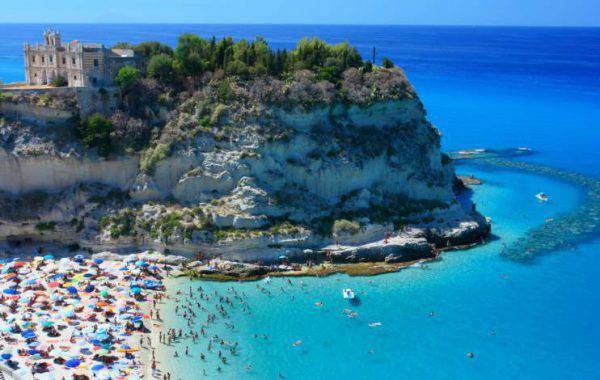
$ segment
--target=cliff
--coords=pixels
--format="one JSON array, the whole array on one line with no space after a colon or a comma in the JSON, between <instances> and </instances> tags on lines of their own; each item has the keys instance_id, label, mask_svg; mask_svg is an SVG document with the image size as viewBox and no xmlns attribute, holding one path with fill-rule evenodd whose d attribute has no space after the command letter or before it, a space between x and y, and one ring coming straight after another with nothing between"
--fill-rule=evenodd
<instances>
[{"instance_id":1,"label":"cliff","mask_svg":"<svg viewBox=\"0 0 600 380\"><path fill-rule=\"evenodd\" d=\"M461 206L453 190L455 175L452 161L440 151L440 133L427 119L423 105L401 70L381 68L368 72L349 67L336 84L318 78L309 70L299 70L284 81L269 76L243 80L213 73L192 90L175 91L151 79L142 79L122 97L118 110L58 94L41 103L38 94L6 97L0 104L0 184L2 192L0 212L0 236L14 242L28 239L77 244L96 250L150 248L192 253L199 251L245 261L274 260L281 255L306 257L308 250L328 248L338 260L405 260L432 255L432 247L476 243L489 232L488 222L469 205ZM87 117L92 110L105 115L107 133L95 132L91 139L82 128L93 128ZM33 114L36 118L18 118L19 114Z\"/></svg>"}]
</instances>

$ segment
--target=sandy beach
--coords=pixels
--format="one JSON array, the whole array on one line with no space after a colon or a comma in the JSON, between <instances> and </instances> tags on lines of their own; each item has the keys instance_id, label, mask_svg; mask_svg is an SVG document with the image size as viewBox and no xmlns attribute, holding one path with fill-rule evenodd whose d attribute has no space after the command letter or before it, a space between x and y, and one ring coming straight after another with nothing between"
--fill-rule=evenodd
<instances>
[{"instance_id":1,"label":"sandy beach","mask_svg":"<svg viewBox=\"0 0 600 380\"><path fill-rule=\"evenodd\" d=\"M0 365L5 378L26 379L93 379L143 378L151 376L152 350L152 326L160 324L152 310L163 289L162 279L165 265L150 263L135 255L124 256L122 261L85 258L80 255L69 258L55 259L51 254L24 260L17 258L0 263L0 346Z\"/></svg>"}]
</instances>

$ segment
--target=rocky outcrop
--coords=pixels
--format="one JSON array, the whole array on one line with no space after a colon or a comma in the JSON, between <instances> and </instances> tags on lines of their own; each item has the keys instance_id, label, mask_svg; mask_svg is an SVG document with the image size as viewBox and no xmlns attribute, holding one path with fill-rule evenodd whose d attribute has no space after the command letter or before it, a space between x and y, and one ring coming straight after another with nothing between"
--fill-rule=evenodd
<instances>
[{"instance_id":1,"label":"rocky outcrop","mask_svg":"<svg viewBox=\"0 0 600 380\"><path fill-rule=\"evenodd\" d=\"M227 82L229 96L219 96L223 83L209 84L194 94L185 94L169 113L163 107L143 106L135 118L121 111L114 119L121 129L112 134L144 132L149 125L158 125L146 151L132 151L104 158L80 144L73 126L30 125L9 120L0 125L0 187L7 201L41 191L64 206L60 212L45 202L34 216L18 207L2 216L1 235L19 238L18 223L26 223L23 236L72 242L93 249L157 249L193 254L199 250L238 261L274 261L281 256L307 260L307 250L329 253L332 261L350 262L367 260L408 261L432 255L436 247L474 243L489 234L489 223L469 205L463 207L455 200L456 181L453 164L440 150L440 132L428 121L422 104L400 71L382 69L372 74L351 73L355 78L341 83L343 97L334 87L315 84L314 77L301 77L302 85L314 91L325 91L321 101L312 104L292 93L296 82L288 87L282 81ZM332 236L334 220L348 219L352 229ZM400 84L387 94L382 80L390 77ZM85 184L98 184L97 188L78 189ZM372 85L373 77L381 76L380 85ZM91 102L78 105L89 111ZM144 113L154 115L142 121Z\"/></svg>"}]
</instances>

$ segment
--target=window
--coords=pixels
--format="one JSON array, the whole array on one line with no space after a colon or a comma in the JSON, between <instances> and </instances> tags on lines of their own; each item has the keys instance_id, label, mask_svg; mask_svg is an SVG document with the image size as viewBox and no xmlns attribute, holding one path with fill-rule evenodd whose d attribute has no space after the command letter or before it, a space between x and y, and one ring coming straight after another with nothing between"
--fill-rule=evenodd
<instances>
[{"instance_id":1,"label":"window","mask_svg":"<svg viewBox=\"0 0 600 380\"><path fill-rule=\"evenodd\" d=\"M37 73L35 73L34 76L34 78L37 78Z\"/></svg>"},{"instance_id":2,"label":"window","mask_svg":"<svg viewBox=\"0 0 600 380\"><path fill-rule=\"evenodd\" d=\"M42 63L46 62L45 61L45 57L43 55L41 58Z\"/></svg>"},{"instance_id":3,"label":"window","mask_svg":"<svg viewBox=\"0 0 600 380\"><path fill-rule=\"evenodd\" d=\"M76 81L77 80L77 76L74 76L74 80Z\"/></svg>"},{"instance_id":4,"label":"window","mask_svg":"<svg viewBox=\"0 0 600 380\"><path fill-rule=\"evenodd\" d=\"M92 78L92 83L95 84L97 83L97 78L93 77L95 78Z\"/></svg>"},{"instance_id":5,"label":"window","mask_svg":"<svg viewBox=\"0 0 600 380\"><path fill-rule=\"evenodd\" d=\"M72 58L72 64L75 65L76 65L76 59L74 58Z\"/></svg>"},{"instance_id":6,"label":"window","mask_svg":"<svg viewBox=\"0 0 600 380\"><path fill-rule=\"evenodd\" d=\"M99 66L99 62L98 59L94 59L94 67L98 67Z\"/></svg>"},{"instance_id":7,"label":"window","mask_svg":"<svg viewBox=\"0 0 600 380\"><path fill-rule=\"evenodd\" d=\"M36 56L32 56L32 62L35 63L36 61Z\"/></svg>"},{"instance_id":8,"label":"window","mask_svg":"<svg viewBox=\"0 0 600 380\"><path fill-rule=\"evenodd\" d=\"M62 60L62 64L65 65L66 65L66 60L63 56Z\"/></svg>"},{"instance_id":9,"label":"window","mask_svg":"<svg viewBox=\"0 0 600 380\"><path fill-rule=\"evenodd\" d=\"M51 55L49 58L49 62L52 63L53 62L53 58Z\"/></svg>"}]
</instances>

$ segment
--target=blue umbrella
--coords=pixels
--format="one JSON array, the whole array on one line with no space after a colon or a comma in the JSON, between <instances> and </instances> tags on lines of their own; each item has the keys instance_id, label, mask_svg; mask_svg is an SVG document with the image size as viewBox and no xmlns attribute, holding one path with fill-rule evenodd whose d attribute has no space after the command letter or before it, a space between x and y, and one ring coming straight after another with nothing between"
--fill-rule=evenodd
<instances>
[{"instance_id":1,"label":"blue umbrella","mask_svg":"<svg viewBox=\"0 0 600 380\"><path fill-rule=\"evenodd\" d=\"M67 289L67 291L71 294L77 294L78 292L78 290L73 286L69 286Z\"/></svg>"},{"instance_id":2,"label":"blue umbrella","mask_svg":"<svg viewBox=\"0 0 600 380\"><path fill-rule=\"evenodd\" d=\"M141 288L137 286L131 288L131 293L134 294L140 294L141 292Z\"/></svg>"},{"instance_id":3,"label":"blue umbrella","mask_svg":"<svg viewBox=\"0 0 600 380\"><path fill-rule=\"evenodd\" d=\"M58 273L60 274L56 274L54 277L54 280L58 280L58 279L66 277L65 274L62 273Z\"/></svg>"},{"instance_id":4,"label":"blue umbrella","mask_svg":"<svg viewBox=\"0 0 600 380\"><path fill-rule=\"evenodd\" d=\"M69 368L74 368L78 367L81 363L81 361L77 359L71 359L64 362L65 366Z\"/></svg>"},{"instance_id":5,"label":"blue umbrella","mask_svg":"<svg viewBox=\"0 0 600 380\"><path fill-rule=\"evenodd\" d=\"M4 353L0 355L1 358L5 360L7 360L11 358L12 356L12 355L8 353Z\"/></svg>"},{"instance_id":6,"label":"blue umbrella","mask_svg":"<svg viewBox=\"0 0 600 380\"><path fill-rule=\"evenodd\" d=\"M54 256L50 254L48 254L42 257L46 260L49 260L54 259Z\"/></svg>"},{"instance_id":7,"label":"blue umbrella","mask_svg":"<svg viewBox=\"0 0 600 380\"><path fill-rule=\"evenodd\" d=\"M13 295L17 294L17 293L16 289L12 288L7 288L9 289L5 289L4 288L3 293L11 295Z\"/></svg>"},{"instance_id":8,"label":"blue umbrella","mask_svg":"<svg viewBox=\"0 0 600 380\"><path fill-rule=\"evenodd\" d=\"M105 261L102 259L95 259L92 261L96 264L101 264Z\"/></svg>"},{"instance_id":9,"label":"blue umbrella","mask_svg":"<svg viewBox=\"0 0 600 380\"><path fill-rule=\"evenodd\" d=\"M94 286L92 285L87 285L85 289L84 290L85 293L90 293L94 290Z\"/></svg>"},{"instance_id":10,"label":"blue umbrella","mask_svg":"<svg viewBox=\"0 0 600 380\"><path fill-rule=\"evenodd\" d=\"M135 263L136 265L142 267L146 267L150 265L146 262L142 260L140 260Z\"/></svg>"},{"instance_id":11,"label":"blue umbrella","mask_svg":"<svg viewBox=\"0 0 600 380\"><path fill-rule=\"evenodd\" d=\"M92 365L91 370L95 372L98 371L99 371L105 368L105 366L101 364L97 364L93 366Z\"/></svg>"}]
</instances>

